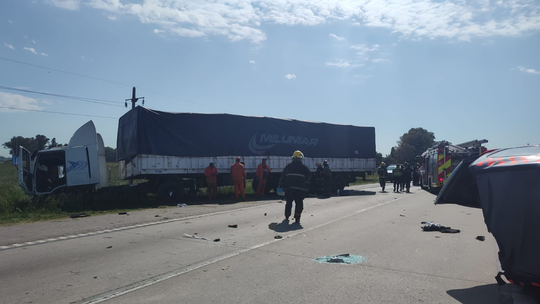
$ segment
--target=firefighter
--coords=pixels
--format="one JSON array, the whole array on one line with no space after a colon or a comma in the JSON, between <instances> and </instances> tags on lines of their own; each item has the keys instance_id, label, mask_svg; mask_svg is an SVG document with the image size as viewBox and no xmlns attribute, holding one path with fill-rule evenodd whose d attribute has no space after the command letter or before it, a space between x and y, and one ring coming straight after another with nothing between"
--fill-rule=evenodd
<instances>
[{"instance_id":1,"label":"firefighter","mask_svg":"<svg viewBox=\"0 0 540 304\"><path fill-rule=\"evenodd\" d=\"M401 182L402 182L403 171L400 164L396 164L398 165L393 169L392 173L394 186L394 192L399 192Z\"/></svg>"},{"instance_id":2,"label":"firefighter","mask_svg":"<svg viewBox=\"0 0 540 304\"><path fill-rule=\"evenodd\" d=\"M324 187L323 172L324 170L321 162L317 162L316 164L317 168L314 174L314 183L315 191L318 197L319 197L323 196L324 192Z\"/></svg>"},{"instance_id":3,"label":"firefighter","mask_svg":"<svg viewBox=\"0 0 540 304\"><path fill-rule=\"evenodd\" d=\"M230 169L231 178L232 178L234 185L235 195L235 199L238 200L239 198L239 190L240 192L244 201L245 199L245 192L244 185L246 174L244 166L240 163L241 159L242 158L238 157L237 156L235 164L232 165Z\"/></svg>"},{"instance_id":4,"label":"firefighter","mask_svg":"<svg viewBox=\"0 0 540 304\"><path fill-rule=\"evenodd\" d=\"M259 164L257 168L256 175L258 180L257 193L257 197L261 198L262 197L263 197L265 192L268 176L271 171L270 167L266 164L266 158L263 158L261 164Z\"/></svg>"},{"instance_id":5,"label":"firefighter","mask_svg":"<svg viewBox=\"0 0 540 304\"><path fill-rule=\"evenodd\" d=\"M330 197L331 196L332 182L332 173L327 160L324 160L323 163L323 170L324 190L324 194L326 197Z\"/></svg>"},{"instance_id":6,"label":"firefighter","mask_svg":"<svg viewBox=\"0 0 540 304\"><path fill-rule=\"evenodd\" d=\"M419 186L419 165L420 164L416 163L413 169L413 186Z\"/></svg>"},{"instance_id":7,"label":"firefighter","mask_svg":"<svg viewBox=\"0 0 540 304\"><path fill-rule=\"evenodd\" d=\"M381 162L380 166L378 169L379 181L380 185L382 188L382 192L385 192L386 178L387 171L386 164L383 162Z\"/></svg>"},{"instance_id":8,"label":"firefighter","mask_svg":"<svg viewBox=\"0 0 540 304\"><path fill-rule=\"evenodd\" d=\"M288 221L291 215L293 199L295 203L295 211L294 213L295 223L300 223L300 219L303 208L303 201L309 188L309 181L311 177L311 171L301 162L304 156L301 151L298 150L293 153L292 162L285 167L281 175L279 183L279 188L284 188L286 201L285 210L285 219Z\"/></svg>"},{"instance_id":9,"label":"firefighter","mask_svg":"<svg viewBox=\"0 0 540 304\"><path fill-rule=\"evenodd\" d=\"M207 166L204 172L204 175L206 179L208 196L209 200L215 200L217 196L217 176L218 174L217 169L214 165L214 163L210 163L208 167Z\"/></svg>"},{"instance_id":10,"label":"firefighter","mask_svg":"<svg viewBox=\"0 0 540 304\"><path fill-rule=\"evenodd\" d=\"M405 163L404 176L404 181L405 185L406 193L410 193L410 185L413 172L413 168L409 164Z\"/></svg>"}]
</instances>

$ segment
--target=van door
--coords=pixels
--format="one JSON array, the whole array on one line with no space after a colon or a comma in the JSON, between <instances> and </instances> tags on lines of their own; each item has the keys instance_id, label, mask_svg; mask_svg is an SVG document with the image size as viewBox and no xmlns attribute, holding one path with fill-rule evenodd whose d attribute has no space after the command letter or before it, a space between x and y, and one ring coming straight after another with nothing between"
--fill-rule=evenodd
<instances>
[{"instance_id":1,"label":"van door","mask_svg":"<svg viewBox=\"0 0 540 304\"><path fill-rule=\"evenodd\" d=\"M14 158L13 163L17 166L18 170L18 183L23 189L26 194L31 195L33 194L33 176L31 164L31 154L28 150L21 146L19 148L19 153L18 157Z\"/></svg>"}]
</instances>

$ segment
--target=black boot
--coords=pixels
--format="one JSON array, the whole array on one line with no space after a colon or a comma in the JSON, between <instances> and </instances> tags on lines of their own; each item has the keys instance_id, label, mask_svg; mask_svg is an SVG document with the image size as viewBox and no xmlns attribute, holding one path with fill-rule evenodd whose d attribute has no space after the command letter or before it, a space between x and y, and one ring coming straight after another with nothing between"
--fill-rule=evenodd
<instances>
[{"instance_id":1,"label":"black boot","mask_svg":"<svg viewBox=\"0 0 540 304\"><path fill-rule=\"evenodd\" d=\"M300 216L295 216L295 223L299 224L300 222Z\"/></svg>"}]
</instances>

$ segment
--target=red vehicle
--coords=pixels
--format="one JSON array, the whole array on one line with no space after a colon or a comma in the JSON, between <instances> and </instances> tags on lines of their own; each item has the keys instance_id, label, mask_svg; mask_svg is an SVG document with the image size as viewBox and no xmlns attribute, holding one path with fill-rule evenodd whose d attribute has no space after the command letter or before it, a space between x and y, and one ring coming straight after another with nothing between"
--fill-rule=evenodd
<instances>
[{"instance_id":1,"label":"red vehicle","mask_svg":"<svg viewBox=\"0 0 540 304\"><path fill-rule=\"evenodd\" d=\"M451 174L455 167L465 158L474 155L479 156L486 148L482 146L483 143L487 143L489 141L485 140L475 140L456 145L453 145L444 140L437 143L432 147L426 150L420 157L420 175L421 179L420 184L423 189L428 189L432 191L442 188L442 187Z\"/></svg>"}]
</instances>

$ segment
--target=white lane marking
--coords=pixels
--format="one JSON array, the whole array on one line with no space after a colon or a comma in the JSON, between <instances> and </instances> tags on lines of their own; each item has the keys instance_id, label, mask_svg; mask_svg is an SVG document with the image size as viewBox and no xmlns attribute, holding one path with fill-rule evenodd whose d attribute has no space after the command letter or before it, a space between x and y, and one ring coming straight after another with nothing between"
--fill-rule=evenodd
<instances>
[{"instance_id":1,"label":"white lane marking","mask_svg":"<svg viewBox=\"0 0 540 304\"><path fill-rule=\"evenodd\" d=\"M15 244L0 246L0 251L23 247L27 246L38 245L47 243L67 240L77 238L85 237L95 235L108 233L127 230L154 225L164 224L172 222L181 221L198 218L223 214L235 212L239 212L245 210L251 209L260 208L273 203L267 203L262 205L250 206L236 209L203 214L191 216L175 219L168 219L170 220L152 222L111 229L102 230L83 234L72 235L33 241L32 240L33 244L29 244L25 243L21 244Z\"/></svg>"},{"instance_id":2,"label":"white lane marking","mask_svg":"<svg viewBox=\"0 0 540 304\"><path fill-rule=\"evenodd\" d=\"M76 302L71 302L74 304L95 304L104 302L152 285L153 285L198 269L239 255L248 252L297 235L323 227L359 214L397 201L412 196L405 196L400 198L395 199L364 208L342 217L322 224L287 235L285 238L272 240L227 254L213 258L200 262L160 275L113 290L84 299Z\"/></svg>"}]
</instances>

